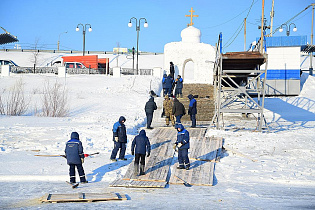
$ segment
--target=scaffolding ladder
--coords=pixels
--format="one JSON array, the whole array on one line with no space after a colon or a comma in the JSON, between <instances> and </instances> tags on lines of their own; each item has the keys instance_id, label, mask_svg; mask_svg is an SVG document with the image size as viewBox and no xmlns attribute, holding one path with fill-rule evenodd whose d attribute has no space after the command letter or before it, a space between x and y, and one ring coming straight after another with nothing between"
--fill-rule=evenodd
<instances>
[{"instance_id":1,"label":"scaffolding ladder","mask_svg":"<svg viewBox=\"0 0 315 210\"><path fill-rule=\"evenodd\" d=\"M217 47L216 58L214 65L214 89L215 111L212 122L218 130L224 126L223 115L226 113L252 114L256 117L257 123L256 129L261 132L263 128L268 128L264 115L265 85L267 70L267 65L268 61L267 54L262 54L258 52L234 52L222 54L222 34L220 33ZM265 64L264 70L260 70L260 66Z\"/></svg>"}]
</instances>

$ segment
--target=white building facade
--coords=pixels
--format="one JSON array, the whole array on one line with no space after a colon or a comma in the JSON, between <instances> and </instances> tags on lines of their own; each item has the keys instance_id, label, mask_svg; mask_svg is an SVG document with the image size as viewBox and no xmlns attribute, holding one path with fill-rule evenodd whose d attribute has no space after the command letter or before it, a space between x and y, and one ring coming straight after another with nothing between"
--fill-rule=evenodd
<instances>
[{"instance_id":1,"label":"white building facade","mask_svg":"<svg viewBox=\"0 0 315 210\"><path fill-rule=\"evenodd\" d=\"M267 37L266 42L268 58L267 74L266 89L266 95L299 95L300 91L300 72L301 46L306 45L306 36L282 36L278 37Z\"/></svg>"},{"instance_id":2,"label":"white building facade","mask_svg":"<svg viewBox=\"0 0 315 210\"><path fill-rule=\"evenodd\" d=\"M201 43L200 40L201 34L200 30L192 26L190 26L182 30L181 34L182 42L173 42L169 43L164 46L164 69L168 75L170 68L170 62L173 62L175 69L175 79L179 75L181 75L185 83L192 83L213 84L213 69L215 58L215 48L209 44Z\"/></svg>"}]
</instances>

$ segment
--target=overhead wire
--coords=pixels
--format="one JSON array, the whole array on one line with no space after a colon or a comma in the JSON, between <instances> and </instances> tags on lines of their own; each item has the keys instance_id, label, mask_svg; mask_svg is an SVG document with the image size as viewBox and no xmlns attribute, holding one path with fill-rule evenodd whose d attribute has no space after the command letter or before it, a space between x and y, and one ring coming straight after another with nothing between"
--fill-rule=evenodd
<instances>
[{"instance_id":1,"label":"overhead wire","mask_svg":"<svg viewBox=\"0 0 315 210\"><path fill-rule=\"evenodd\" d=\"M284 23L283 24L287 24L292 21L301 14L313 5L308 5L307 7L297 14ZM273 34L278 31L281 27L282 25L281 23L281 26L280 26L273 31L272 34Z\"/></svg>"},{"instance_id":2,"label":"overhead wire","mask_svg":"<svg viewBox=\"0 0 315 210\"><path fill-rule=\"evenodd\" d=\"M297 21L301 19L307 15L312 12L311 9L310 11L304 14L304 15L297 19L294 20Z\"/></svg>"},{"instance_id":3,"label":"overhead wire","mask_svg":"<svg viewBox=\"0 0 315 210\"><path fill-rule=\"evenodd\" d=\"M243 21L236 31L227 42L226 46L223 47L223 49L225 49L231 45L233 43L240 33L244 26L244 21ZM253 0L251 5L246 16L246 20L247 19L252 8L255 2L254 0ZM233 39L231 42L230 40L233 38ZM256 1L257 3L257 0Z\"/></svg>"},{"instance_id":4,"label":"overhead wire","mask_svg":"<svg viewBox=\"0 0 315 210\"><path fill-rule=\"evenodd\" d=\"M237 15L230 19L225 22L218 24L214 26L206 27L200 29L207 29L216 27L221 26L235 19L241 15L246 11L248 10L248 8L246 9ZM249 8L249 11L253 5L253 4L258 3L257 2L258 0L255 1L255 3L254 1L254 0L253 1L254 3L253 2L252 4Z\"/></svg>"}]
</instances>

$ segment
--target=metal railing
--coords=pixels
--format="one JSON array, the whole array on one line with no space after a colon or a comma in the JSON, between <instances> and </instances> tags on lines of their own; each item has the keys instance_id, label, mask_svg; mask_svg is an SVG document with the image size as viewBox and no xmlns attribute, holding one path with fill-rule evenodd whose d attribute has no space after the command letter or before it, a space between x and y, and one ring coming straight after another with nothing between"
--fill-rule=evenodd
<instances>
[{"instance_id":1,"label":"metal railing","mask_svg":"<svg viewBox=\"0 0 315 210\"><path fill-rule=\"evenodd\" d=\"M58 72L58 67L35 67L35 69L32 67L24 67L16 66L12 66L11 68L11 72L14 73L50 73L57 74Z\"/></svg>"},{"instance_id":2,"label":"metal railing","mask_svg":"<svg viewBox=\"0 0 315 210\"><path fill-rule=\"evenodd\" d=\"M82 53L82 51L72 50L53 50L33 49L0 49L0 51L11 52L38 52L55 53L65 53L74 54L78 54ZM108 51L86 51L86 54L129 54L133 55L131 53L127 53ZM164 53L148 52L139 52L139 55L157 55L162 54Z\"/></svg>"},{"instance_id":3,"label":"metal railing","mask_svg":"<svg viewBox=\"0 0 315 210\"><path fill-rule=\"evenodd\" d=\"M23 74L32 73L40 74L43 73L47 73L58 74L58 67L35 67L35 69L32 67L28 67L12 66L11 68L11 72L14 73L25 73ZM105 68L94 69L90 68L67 68L66 71L69 74L106 74L113 75L113 68L109 68L109 69L107 73ZM121 68L121 74L126 75L137 75L135 69L129 68ZM153 69L139 69L139 75L153 75ZM1 72L1 67L0 69L0 74Z\"/></svg>"},{"instance_id":4,"label":"metal railing","mask_svg":"<svg viewBox=\"0 0 315 210\"><path fill-rule=\"evenodd\" d=\"M121 68L121 74L126 75L137 75L136 69L128 68ZM153 75L153 69L139 69L139 75Z\"/></svg>"}]
</instances>

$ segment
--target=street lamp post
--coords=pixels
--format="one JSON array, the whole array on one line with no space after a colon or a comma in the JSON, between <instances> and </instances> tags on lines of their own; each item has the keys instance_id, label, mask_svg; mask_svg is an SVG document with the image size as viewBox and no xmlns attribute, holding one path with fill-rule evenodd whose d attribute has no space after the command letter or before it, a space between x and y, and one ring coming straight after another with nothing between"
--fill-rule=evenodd
<instances>
[{"instance_id":1,"label":"street lamp post","mask_svg":"<svg viewBox=\"0 0 315 210\"><path fill-rule=\"evenodd\" d=\"M132 50L133 60L133 73L134 71L134 60L135 48L133 46Z\"/></svg>"},{"instance_id":2,"label":"street lamp post","mask_svg":"<svg viewBox=\"0 0 315 210\"><path fill-rule=\"evenodd\" d=\"M57 50L59 51L60 40L60 36L64 33L67 33L67 31L60 33L59 36L57 46Z\"/></svg>"},{"instance_id":3,"label":"street lamp post","mask_svg":"<svg viewBox=\"0 0 315 210\"><path fill-rule=\"evenodd\" d=\"M296 25L294 23L290 23L292 24L289 24L289 26L286 24L282 24L279 30L279 32L282 32L283 30L283 26L286 26L286 35L289 36L290 34L290 26L293 25L294 25L293 32L296 32L297 30Z\"/></svg>"},{"instance_id":4,"label":"street lamp post","mask_svg":"<svg viewBox=\"0 0 315 210\"><path fill-rule=\"evenodd\" d=\"M139 47L139 38L140 24L141 20L144 20L145 21L144 26L146 29L148 26L148 24L146 18L140 18L138 22L137 18L133 17L132 17L129 22L128 25L128 27L132 27L132 22L131 22L134 18L136 22L137 39L137 61L136 66L137 74L139 74L138 65L138 61L139 49L138 51Z\"/></svg>"},{"instance_id":5,"label":"street lamp post","mask_svg":"<svg viewBox=\"0 0 315 210\"><path fill-rule=\"evenodd\" d=\"M86 27L89 26L90 26L88 30L89 30L90 33L92 30L91 25L90 24L86 24L84 25L80 23L80 24L77 25L76 30L77 31L79 31L79 26L81 25L83 29L83 57L85 54L85 39Z\"/></svg>"}]
</instances>

